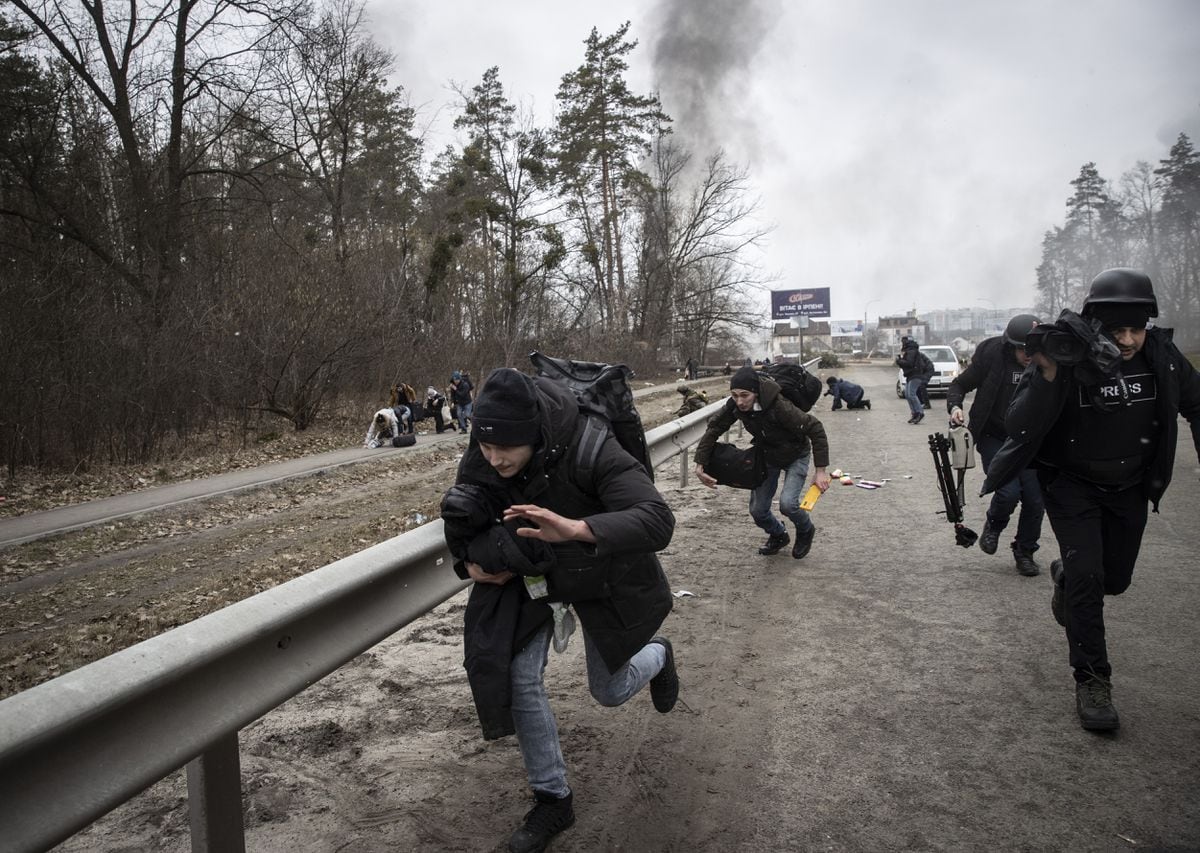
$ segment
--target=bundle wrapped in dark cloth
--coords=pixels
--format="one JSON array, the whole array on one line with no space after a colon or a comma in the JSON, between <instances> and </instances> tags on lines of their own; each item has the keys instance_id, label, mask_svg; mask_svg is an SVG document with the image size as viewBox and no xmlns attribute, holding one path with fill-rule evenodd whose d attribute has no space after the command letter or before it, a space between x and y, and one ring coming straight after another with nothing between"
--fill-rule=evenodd
<instances>
[{"instance_id":1,"label":"bundle wrapped in dark cloth","mask_svg":"<svg viewBox=\"0 0 1200 853\"><path fill-rule=\"evenodd\" d=\"M464 663L484 738L495 739L515 732L511 712L511 659L524 648L552 615L549 604L528 598L523 582L511 581L501 585L478 582L472 587L464 617ZM456 484L443 497L442 514L448 546L456 559L455 571L466 579L465 561L478 564L491 574L509 571L523 575L545 574L554 564L553 548L540 540L516 536L516 525L502 523L503 508L507 505L502 495L476 484Z\"/></svg>"},{"instance_id":2,"label":"bundle wrapped in dark cloth","mask_svg":"<svg viewBox=\"0 0 1200 853\"><path fill-rule=\"evenodd\" d=\"M456 545L461 549L479 532L500 522L506 503L500 495L483 486L467 483L460 483L451 487L442 499L441 516L445 526L445 533L449 546L456 557L465 557L465 549L461 554L455 552Z\"/></svg>"}]
</instances>

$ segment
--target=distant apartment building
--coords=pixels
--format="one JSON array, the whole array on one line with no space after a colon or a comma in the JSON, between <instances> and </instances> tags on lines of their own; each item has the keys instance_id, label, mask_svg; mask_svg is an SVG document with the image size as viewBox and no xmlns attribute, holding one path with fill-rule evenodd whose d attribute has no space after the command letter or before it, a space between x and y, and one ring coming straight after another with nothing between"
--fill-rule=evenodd
<instances>
[{"instance_id":1,"label":"distant apartment building","mask_svg":"<svg viewBox=\"0 0 1200 853\"><path fill-rule=\"evenodd\" d=\"M890 351L899 351L901 337L910 337L923 344L927 342L928 328L926 322L919 318L915 311L910 311L903 315L880 316L878 323L878 336L879 346Z\"/></svg>"},{"instance_id":2,"label":"distant apartment building","mask_svg":"<svg viewBox=\"0 0 1200 853\"><path fill-rule=\"evenodd\" d=\"M1029 308L1020 307L1016 308L961 308L932 310L924 313L924 319L931 333L937 336L939 340L945 341L955 336L960 336L977 342L982 339L1002 333L1009 319L1018 314L1034 312Z\"/></svg>"},{"instance_id":3,"label":"distant apartment building","mask_svg":"<svg viewBox=\"0 0 1200 853\"><path fill-rule=\"evenodd\" d=\"M808 328L802 329L793 327L790 321L775 321L773 325L769 346L769 355L773 362L782 358L790 360L803 360L801 349L809 353L830 351L831 347L831 334L830 323L826 321L810 320Z\"/></svg>"}]
</instances>

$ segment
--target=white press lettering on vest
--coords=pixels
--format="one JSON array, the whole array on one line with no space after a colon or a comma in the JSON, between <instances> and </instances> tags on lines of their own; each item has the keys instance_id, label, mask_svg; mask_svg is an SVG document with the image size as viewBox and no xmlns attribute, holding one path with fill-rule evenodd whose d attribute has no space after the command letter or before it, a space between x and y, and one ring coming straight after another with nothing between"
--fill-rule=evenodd
<instances>
[{"instance_id":1,"label":"white press lettering on vest","mask_svg":"<svg viewBox=\"0 0 1200 853\"><path fill-rule=\"evenodd\" d=\"M1157 397L1157 389L1154 374L1150 373L1144 373L1124 377L1125 385L1129 398L1130 404L1148 402L1153 402ZM1100 396L1106 400L1121 400L1120 382L1113 381L1099 387ZM1089 407L1093 404L1085 389L1081 387L1079 391L1079 403L1081 407Z\"/></svg>"}]
</instances>

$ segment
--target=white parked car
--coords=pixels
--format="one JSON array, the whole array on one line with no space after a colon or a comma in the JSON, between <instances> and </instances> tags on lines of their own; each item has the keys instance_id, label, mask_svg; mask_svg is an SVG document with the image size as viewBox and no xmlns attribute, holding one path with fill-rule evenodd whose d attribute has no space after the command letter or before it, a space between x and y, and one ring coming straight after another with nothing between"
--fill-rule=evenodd
<instances>
[{"instance_id":1,"label":"white parked car","mask_svg":"<svg viewBox=\"0 0 1200 853\"><path fill-rule=\"evenodd\" d=\"M952 347L944 345L924 345L919 348L933 363L935 372L928 384L927 389L930 394L945 394L950 384L958 375L961 368L957 357ZM903 398L905 383L903 372L898 369L897 373L896 392L898 397Z\"/></svg>"}]
</instances>

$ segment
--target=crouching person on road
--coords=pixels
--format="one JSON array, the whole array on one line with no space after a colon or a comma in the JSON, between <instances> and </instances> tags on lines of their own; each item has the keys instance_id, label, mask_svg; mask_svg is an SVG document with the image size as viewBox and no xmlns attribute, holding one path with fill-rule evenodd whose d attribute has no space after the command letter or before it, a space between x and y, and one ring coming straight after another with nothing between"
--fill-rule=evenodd
<instances>
[{"instance_id":1,"label":"crouching person on road","mask_svg":"<svg viewBox=\"0 0 1200 853\"><path fill-rule=\"evenodd\" d=\"M370 448L377 448L391 445L392 438L400 434L401 427L398 419L393 409L389 407L381 409L375 413L365 438L363 447Z\"/></svg>"},{"instance_id":2,"label":"crouching person on road","mask_svg":"<svg viewBox=\"0 0 1200 853\"><path fill-rule=\"evenodd\" d=\"M827 472L829 449L823 425L816 417L799 409L784 397L778 384L749 367L741 367L731 378L731 394L725 408L712 417L695 453L695 473L700 481L711 488L716 488L717 481L704 471L717 440L739 419L753 437L753 443L764 451L767 467L766 481L750 492L749 511L754 522L770 537L757 553L767 556L776 554L791 541L784 523L772 513L771 507L782 473L783 486L779 502L780 512L796 526L796 539L791 552L793 558L801 559L809 553L816 530L807 512L799 507L811 461L816 465L814 483L824 492L832 481Z\"/></svg>"},{"instance_id":3,"label":"crouching person on road","mask_svg":"<svg viewBox=\"0 0 1200 853\"><path fill-rule=\"evenodd\" d=\"M1120 351L1119 371L1111 377L1094 371L1086 359L1078 365L1059 364L1041 351L1030 354L1037 367L1024 373L1006 417L1007 440L988 468L985 491L996 488L1032 461L1036 463L1046 511L1057 539L1062 559L1050 563L1053 591L1050 611L1065 630L1076 688L1077 712L1084 730L1117 730L1120 719L1112 700L1111 669L1105 640L1104 596L1122 594L1130 585L1151 503L1155 511L1171 479L1181 413L1190 423L1194 445L1200 455L1200 375L1174 345L1170 329L1147 328L1148 319L1159 314L1150 279L1143 273L1123 268L1104 271L1093 280L1080 314L1097 320Z\"/></svg>"},{"instance_id":4,"label":"crouching person on road","mask_svg":"<svg viewBox=\"0 0 1200 853\"><path fill-rule=\"evenodd\" d=\"M550 644L564 651L578 613L592 697L605 706L620 706L648 685L655 710L666 714L675 706L679 688L672 644L656 635L674 600L655 552L669 545L675 517L641 465L621 447L610 431L580 412L570 390L551 379L533 379L513 369L501 368L491 373L474 401L470 443L442 507L446 536L460 578L474 580L464 618L465 666L485 739L516 733L535 804L509 841L509 851L543 851L553 837L574 824L573 797L544 680Z\"/></svg>"},{"instance_id":5,"label":"crouching person on road","mask_svg":"<svg viewBox=\"0 0 1200 853\"><path fill-rule=\"evenodd\" d=\"M871 401L865 397L865 391L861 386L844 379L839 379L833 375L826 379L827 389L824 396L833 396L831 410L836 411L841 409L844 401L847 410L862 409L871 410Z\"/></svg>"}]
</instances>

